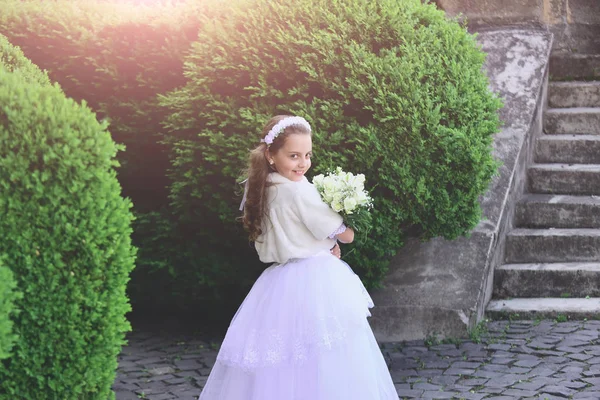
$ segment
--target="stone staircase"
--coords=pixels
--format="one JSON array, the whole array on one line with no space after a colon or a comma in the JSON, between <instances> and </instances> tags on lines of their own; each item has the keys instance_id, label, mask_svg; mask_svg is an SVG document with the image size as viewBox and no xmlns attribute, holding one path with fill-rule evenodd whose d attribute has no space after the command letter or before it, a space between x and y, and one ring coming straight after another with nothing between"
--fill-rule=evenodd
<instances>
[{"instance_id":1,"label":"stone staircase","mask_svg":"<svg viewBox=\"0 0 600 400\"><path fill-rule=\"evenodd\" d=\"M528 168L528 191L516 205L514 229L507 233L504 264L494 270L494 289L492 299L487 308L487 314L493 318L510 317L524 319L549 318L571 319L600 318L600 81L569 81L565 82L550 82L548 88L548 108L544 115L544 133L535 138L533 162ZM590 67L586 65L596 75L600 69ZM590 65L600 66L600 58L596 58L598 62Z\"/></svg>"}]
</instances>

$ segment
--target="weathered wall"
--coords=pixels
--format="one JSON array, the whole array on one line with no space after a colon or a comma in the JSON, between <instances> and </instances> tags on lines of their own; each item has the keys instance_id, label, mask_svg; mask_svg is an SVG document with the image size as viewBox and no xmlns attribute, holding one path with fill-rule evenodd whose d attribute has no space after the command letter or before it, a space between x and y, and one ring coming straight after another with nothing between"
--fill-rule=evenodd
<instances>
[{"instance_id":1,"label":"weathered wall","mask_svg":"<svg viewBox=\"0 0 600 400\"><path fill-rule=\"evenodd\" d=\"M593 54L600 53L600 0L543 0L547 4L544 8L545 11L543 21L554 35L556 44L555 50L562 51L568 51L578 53L589 53Z\"/></svg>"},{"instance_id":2,"label":"weathered wall","mask_svg":"<svg viewBox=\"0 0 600 400\"><path fill-rule=\"evenodd\" d=\"M542 27L554 34L554 50L582 53L600 53L600 0L436 0L436 4L451 16L462 15L467 18L470 27L475 30L479 30L494 27L511 25L537 27Z\"/></svg>"},{"instance_id":3,"label":"weathered wall","mask_svg":"<svg viewBox=\"0 0 600 400\"><path fill-rule=\"evenodd\" d=\"M453 16L461 15L467 18L468 23L473 27L477 28L483 26L532 25L542 26L541 22L543 13L543 0L440 0L434 2L442 9L446 11L448 15Z\"/></svg>"}]
</instances>

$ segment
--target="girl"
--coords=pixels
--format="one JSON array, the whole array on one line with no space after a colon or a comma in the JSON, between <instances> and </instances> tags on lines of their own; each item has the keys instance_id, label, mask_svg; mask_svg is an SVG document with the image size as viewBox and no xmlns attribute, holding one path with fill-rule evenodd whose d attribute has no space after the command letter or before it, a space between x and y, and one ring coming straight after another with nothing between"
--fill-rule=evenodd
<instances>
[{"instance_id":1,"label":"girl","mask_svg":"<svg viewBox=\"0 0 600 400\"><path fill-rule=\"evenodd\" d=\"M262 262L273 264L262 273L232 320L200 400L398 400L397 394L385 362L366 318L373 303L360 280L344 262L330 252L331 247L339 255L336 241L351 243L355 233L344 225L341 217L322 201L316 189L304 176L311 166L312 146L311 127L302 117L276 116L264 128L262 143L250 153L246 192L242 203L244 224Z\"/></svg>"}]
</instances>

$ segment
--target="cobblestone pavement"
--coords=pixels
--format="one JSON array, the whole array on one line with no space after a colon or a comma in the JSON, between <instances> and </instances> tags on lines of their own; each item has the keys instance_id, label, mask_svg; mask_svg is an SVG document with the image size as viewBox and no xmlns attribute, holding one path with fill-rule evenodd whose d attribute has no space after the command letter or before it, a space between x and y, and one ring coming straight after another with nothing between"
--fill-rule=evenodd
<instances>
[{"instance_id":1,"label":"cobblestone pavement","mask_svg":"<svg viewBox=\"0 0 600 400\"><path fill-rule=\"evenodd\" d=\"M481 325L476 340L450 340L440 343L434 338L423 341L381 344L382 350L389 364L392 376L401 399L490 399L498 400L521 399L600 399L600 321L557 322L544 320L540 321L496 321ZM184 334L173 335L155 334L143 330L129 334L129 345L124 348L119 360L118 376L114 385L117 400L149 399L154 400L191 400L197 398L215 360L219 344Z\"/></svg>"}]
</instances>

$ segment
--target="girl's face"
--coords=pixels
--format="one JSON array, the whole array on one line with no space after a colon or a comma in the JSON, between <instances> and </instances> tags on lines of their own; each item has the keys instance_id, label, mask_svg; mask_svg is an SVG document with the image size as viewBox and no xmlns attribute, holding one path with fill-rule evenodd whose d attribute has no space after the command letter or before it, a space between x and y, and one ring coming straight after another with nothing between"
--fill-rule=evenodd
<instances>
[{"instance_id":1,"label":"girl's face","mask_svg":"<svg viewBox=\"0 0 600 400\"><path fill-rule=\"evenodd\" d=\"M284 145L274 154L270 154L267 150L267 159L272 162L277 172L291 181L300 181L311 166L312 146L312 139L310 134L291 134L286 139Z\"/></svg>"}]
</instances>

